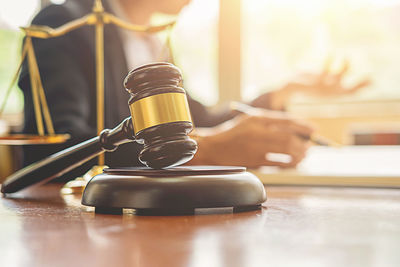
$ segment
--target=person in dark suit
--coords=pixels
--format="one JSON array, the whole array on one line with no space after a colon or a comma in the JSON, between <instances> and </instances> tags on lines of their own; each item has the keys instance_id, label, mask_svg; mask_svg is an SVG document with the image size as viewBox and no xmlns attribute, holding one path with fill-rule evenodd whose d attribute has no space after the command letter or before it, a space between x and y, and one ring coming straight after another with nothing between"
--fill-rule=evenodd
<instances>
[{"instance_id":1,"label":"person in dark suit","mask_svg":"<svg viewBox=\"0 0 400 267\"><path fill-rule=\"evenodd\" d=\"M82 27L63 36L49 39L34 39L33 42L42 79L55 129L57 133L69 133L72 138L66 144L58 145L24 146L24 165L40 160L50 154L96 135L96 97L94 35L93 27ZM313 130L306 123L297 121L284 114L270 113L260 116L238 115L229 110L213 113L200 103L189 97L189 103L195 127L210 127L198 138L199 150L191 164L241 165L251 167L256 167L264 165L295 166L304 156L310 142L298 136L310 136ZM124 118L130 115L127 103L128 95L121 83L136 59L138 63L149 63L154 60L151 56L143 60L145 53L136 47L146 47L149 56L154 48L144 36L129 37L114 25L106 25L104 34L105 44L105 128L115 127ZM153 12L176 14L190 1L184 0L116 0L114 1L103 1L106 11L122 15L132 23L147 24ZM41 10L33 20L32 24L57 27L91 12L93 0L68 0L62 5L51 5ZM137 156L140 149L140 144L131 143L123 145L115 152L106 154L106 164L110 166L141 166ZM25 107L24 133L37 133L33 107L29 75L25 61L20 77L19 84L24 93ZM282 110L284 101L295 90L289 86L275 92L261 96L252 102L254 106ZM286 163L268 161L265 156L268 152L284 153L291 156L292 160ZM83 172L96 162L92 161L82 167L68 177L73 177ZM135 47L135 41L141 41L140 45Z\"/></svg>"}]
</instances>

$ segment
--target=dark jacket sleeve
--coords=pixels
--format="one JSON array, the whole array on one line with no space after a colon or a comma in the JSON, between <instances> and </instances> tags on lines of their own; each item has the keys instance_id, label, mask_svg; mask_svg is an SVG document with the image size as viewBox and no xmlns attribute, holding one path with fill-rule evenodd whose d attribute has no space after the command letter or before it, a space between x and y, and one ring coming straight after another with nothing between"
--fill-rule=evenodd
<instances>
[{"instance_id":1,"label":"dark jacket sleeve","mask_svg":"<svg viewBox=\"0 0 400 267\"><path fill-rule=\"evenodd\" d=\"M224 108L214 111L195 100L189 96L188 99L190 109L192 117L193 122L196 127L212 127L231 119L235 116L235 112L233 112L227 108Z\"/></svg>"}]
</instances>

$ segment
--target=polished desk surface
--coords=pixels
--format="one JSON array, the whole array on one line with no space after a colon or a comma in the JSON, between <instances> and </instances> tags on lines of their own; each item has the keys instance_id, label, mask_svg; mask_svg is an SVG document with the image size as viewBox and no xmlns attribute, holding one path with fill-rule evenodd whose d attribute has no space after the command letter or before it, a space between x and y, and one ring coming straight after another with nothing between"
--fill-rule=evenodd
<instances>
[{"instance_id":1,"label":"polished desk surface","mask_svg":"<svg viewBox=\"0 0 400 267\"><path fill-rule=\"evenodd\" d=\"M268 199L261 210L233 214L228 210L219 210L219 214L208 210L200 210L199 214L192 216L137 216L129 212L122 215L101 215L93 213L93 209L80 205L80 196L60 196L58 185L47 185L23 191L12 198L0 197L0 266L203 266L211 267L216 266L317 266L400 266L400 189L292 187L267 187Z\"/></svg>"}]
</instances>

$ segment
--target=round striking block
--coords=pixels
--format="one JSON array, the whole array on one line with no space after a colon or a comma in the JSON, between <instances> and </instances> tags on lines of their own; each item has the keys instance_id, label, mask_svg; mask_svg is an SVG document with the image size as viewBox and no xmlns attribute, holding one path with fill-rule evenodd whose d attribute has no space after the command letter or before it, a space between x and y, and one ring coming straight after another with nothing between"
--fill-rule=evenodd
<instances>
[{"instance_id":1,"label":"round striking block","mask_svg":"<svg viewBox=\"0 0 400 267\"><path fill-rule=\"evenodd\" d=\"M242 167L212 166L183 166L162 170L156 170L148 168L133 168L105 169L103 174L95 176L88 184L82 196L82 204L95 207L100 212L107 210L119 210L123 208L135 209L142 212L149 211L156 211L161 214L167 214L169 210L174 213L185 212L199 208L233 207L238 210L256 208L267 199L264 187L257 177L247 171Z\"/></svg>"}]
</instances>

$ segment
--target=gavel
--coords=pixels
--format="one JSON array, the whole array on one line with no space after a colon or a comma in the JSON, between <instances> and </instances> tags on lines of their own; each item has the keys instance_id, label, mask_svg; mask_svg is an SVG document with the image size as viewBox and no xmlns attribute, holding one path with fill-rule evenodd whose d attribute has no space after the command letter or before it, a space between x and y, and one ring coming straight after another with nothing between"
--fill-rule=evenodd
<instances>
[{"instance_id":1,"label":"gavel","mask_svg":"<svg viewBox=\"0 0 400 267\"><path fill-rule=\"evenodd\" d=\"M3 184L1 189L1 193L13 193L36 183L43 183L55 177L60 176L94 157L106 151L111 152L117 149L120 144L135 141L144 145L139 155L139 160L150 168L159 169L180 165L189 161L197 151L197 143L187 135L192 131L193 127L185 91L180 85L182 81L181 71L175 66L169 63L154 63L139 67L129 72L124 82L124 86L131 96L128 102L132 117L127 118L113 130L105 129L98 136L49 156L20 170L9 176Z\"/></svg>"}]
</instances>

